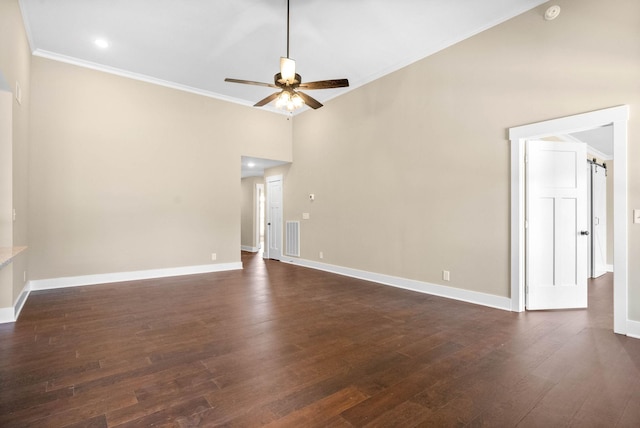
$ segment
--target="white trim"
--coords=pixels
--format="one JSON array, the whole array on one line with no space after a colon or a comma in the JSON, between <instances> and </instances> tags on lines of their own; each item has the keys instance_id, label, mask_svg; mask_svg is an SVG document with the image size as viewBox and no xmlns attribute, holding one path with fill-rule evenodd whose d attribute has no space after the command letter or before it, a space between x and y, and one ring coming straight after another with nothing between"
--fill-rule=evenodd
<instances>
[{"instance_id":1,"label":"white trim","mask_svg":"<svg viewBox=\"0 0 640 428\"><path fill-rule=\"evenodd\" d=\"M246 106L250 107L254 104L244 100L197 88L133 72L68 56L41 49L34 49L33 56L40 57L102 72L165 87L190 93ZM286 110L280 110L270 106L265 106L261 109L282 115L290 115Z\"/></svg>"},{"instance_id":2,"label":"white trim","mask_svg":"<svg viewBox=\"0 0 640 428\"><path fill-rule=\"evenodd\" d=\"M255 253L259 251L259 248L257 247L246 246L242 245L241 248L242 251L250 252Z\"/></svg>"},{"instance_id":3,"label":"white trim","mask_svg":"<svg viewBox=\"0 0 640 428\"><path fill-rule=\"evenodd\" d=\"M509 129L509 138L511 142L511 306L513 311L524 312L524 214L524 145L526 139L537 139L552 135L572 133L613 124L614 152L616 166L614 170L614 255L615 274L614 279L614 332L627 335L628 319L628 244L627 230L628 226L627 198L627 123L629 116L629 107L624 105L587 113L516 127Z\"/></svg>"},{"instance_id":4,"label":"white trim","mask_svg":"<svg viewBox=\"0 0 640 428\"><path fill-rule=\"evenodd\" d=\"M12 307L7 307L3 308L0 308L0 324L6 323L15 322L14 313L14 308Z\"/></svg>"},{"instance_id":5,"label":"white trim","mask_svg":"<svg viewBox=\"0 0 640 428\"><path fill-rule=\"evenodd\" d=\"M419 281L360 270L328 264L302 259L297 259L283 257L281 262L303 266L336 274L365 280L381 284L423 293L480 305L503 310L510 311L511 307L511 302L509 298L478 292Z\"/></svg>"},{"instance_id":6,"label":"white trim","mask_svg":"<svg viewBox=\"0 0 640 428\"><path fill-rule=\"evenodd\" d=\"M612 272L610 273L614 272L614 269L613 264L608 264L607 267L607 272Z\"/></svg>"},{"instance_id":7,"label":"white trim","mask_svg":"<svg viewBox=\"0 0 640 428\"><path fill-rule=\"evenodd\" d=\"M14 319L17 320L30 294L31 289L30 286L30 282L27 282L24 286L18 298L14 304Z\"/></svg>"},{"instance_id":8,"label":"white trim","mask_svg":"<svg viewBox=\"0 0 640 428\"><path fill-rule=\"evenodd\" d=\"M640 322L636 321L628 320L627 325L627 336L638 339L640 339Z\"/></svg>"},{"instance_id":9,"label":"white trim","mask_svg":"<svg viewBox=\"0 0 640 428\"><path fill-rule=\"evenodd\" d=\"M242 262L237 263L215 264L150 270L101 274L33 280L29 282L31 291L63 288L99 284L150 279L197 274L217 272L242 269Z\"/></svg>"},{"instance_id":10,"label":"white trim","mask_svg":"<svg viewBox=\"0 0 640 428\"><path fill-rule=\"evenodd\" d=\"M18 298L14 303L13 307L0 308L0 324L14 322L18 319L20 313L28 297L30 292L29 283L26 283Z\"/></svg>"},{"instance_id":11,"label":"white trim","mask_svg":"<svg viewBox=\"0 0 640 428\"><path fill-rule=\"evenodd\" d=\"M257 246L254 252L259 251L261 242L260 237L260 233L261 227L265 226L260 222L261 218L261 199L264 199L264 204L266 204L265 191L265 186L264 182L260 183L256 183L254 189L254 203L256 204L255 209L253 215L255 216L253 222L255 243ZM264 180L264 170L262 179ZM266 219L266 216L263 217Z\"/></svg>"}]
</instances>

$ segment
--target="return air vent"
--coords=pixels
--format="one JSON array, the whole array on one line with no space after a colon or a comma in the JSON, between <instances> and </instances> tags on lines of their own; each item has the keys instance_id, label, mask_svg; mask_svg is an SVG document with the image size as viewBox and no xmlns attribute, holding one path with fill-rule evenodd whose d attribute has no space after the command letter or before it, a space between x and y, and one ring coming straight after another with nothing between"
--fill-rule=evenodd
<instances>
[{"instance_id":1,"label":"return air vent","mask_svg":"<svg viewBox=\"0 0 640 428\"><path fill-rule=\"evenodd\" d=\"M300 221L286 221L286 243L285 254L289 256L300 257Z\"/></svg>"}]
</instances>

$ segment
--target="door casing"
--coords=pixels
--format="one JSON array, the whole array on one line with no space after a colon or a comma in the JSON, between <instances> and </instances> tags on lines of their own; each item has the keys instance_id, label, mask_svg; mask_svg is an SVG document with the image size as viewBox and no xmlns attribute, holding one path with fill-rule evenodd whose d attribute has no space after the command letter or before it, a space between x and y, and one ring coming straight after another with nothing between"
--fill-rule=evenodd
<instances>
[{"instance_id":1,"label":"door casing","mask_svg":"<svg viewBox=\"0 0 640 428\"><path fill-rule=\"evenodd\" d=\"M511 262L511 310L517 312L525 311L525 155L525 140L530 139L541 139L552 135L572 133L609 125L613 125L614 155L616 162L613 177L614 192L613 196L614 208L613 224L614 234L614 332L627 335L628 329L628 240L627 151L627 130L629 115L629 106L623 105L531 124L510 128L509 135L511 150Z\"/></svg>"}]
</instances>

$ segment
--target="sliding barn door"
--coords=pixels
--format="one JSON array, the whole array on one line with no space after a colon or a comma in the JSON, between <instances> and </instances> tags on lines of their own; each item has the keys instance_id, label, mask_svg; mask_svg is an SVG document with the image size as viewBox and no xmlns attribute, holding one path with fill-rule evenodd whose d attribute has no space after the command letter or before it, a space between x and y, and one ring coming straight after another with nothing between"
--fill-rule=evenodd
<instances>
[{"instance_id":1,"label":"sliding barn door","mask_svg":"<svg viewBox=\"0 0 640 428\"><path fill-rule=\"evenodd\" d=\"M592 241L591 252L592 267L591 276L595 278L607 273L607 226L606 203L606 169L599 165L591 164L591 228L592 232L591 237Z\"/></svg>"}]
</instances>

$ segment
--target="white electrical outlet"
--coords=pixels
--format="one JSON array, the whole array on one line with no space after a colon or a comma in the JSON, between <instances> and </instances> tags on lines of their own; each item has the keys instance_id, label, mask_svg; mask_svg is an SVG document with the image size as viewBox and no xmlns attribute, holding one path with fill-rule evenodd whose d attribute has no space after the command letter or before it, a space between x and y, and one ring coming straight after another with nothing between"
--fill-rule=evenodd
<instances>
[{"instance_id":1,"label":"white electrical outlet","mask_svg":"<svg viewBox=\"0 0 640 428\"><path fill-rule=\"evenodd\" d=\"M636 224L640 224L640 209L634 209L633 212L633 223Z\"/></svg>"},{"instance_id":2,"label":"white electrical outlet","mask_svg":"<svg viewBox=\"0 0 640 428\"><path fill-rule=\"evenodd\" d=\"M302 218L303 220L307 220L310 219L310 214L308 213L302 213Z\"/></svg>"},{"instance_id":3,"label":"white electrical outlet","mask_svg":"<svg viewBox=\"0 0 640 428\"><path fill-rule=\"evenodd\" d=\"M321 250L319 253L319 258L322 259L323 259L323 253Z\"/></svg>"},{"instance_id":4,"label":"white electrical outlet","mask_svg":"<svg viewBox=\"0 0 640 428\"><path fill-rule=\"evenodd\" d=\"M23 271L23 280L26 284L27 278L27 271Z\"/></svg>"},{"instance_id":5,"label":"white electrical outlet","mask_svg":"<svg viewBox=\"0 0 640 428\"><path fill-rule=\"evenodd\" d=\"M442 272L443 280L446 281L450 281L450 271L444 270Z\"/></svg>"},{"instance_id":6,"label":"white electrical outlet","mask_svg":"<svg viewBox=\"0 0 640 428\"><path fill-rule=\"evenodd\" d=\"M212 261L216 261L217 259L217 255L216 253L212 253L211 255L211 259Z\"/></svg>"}]
</instances>

